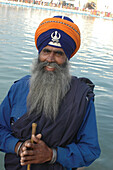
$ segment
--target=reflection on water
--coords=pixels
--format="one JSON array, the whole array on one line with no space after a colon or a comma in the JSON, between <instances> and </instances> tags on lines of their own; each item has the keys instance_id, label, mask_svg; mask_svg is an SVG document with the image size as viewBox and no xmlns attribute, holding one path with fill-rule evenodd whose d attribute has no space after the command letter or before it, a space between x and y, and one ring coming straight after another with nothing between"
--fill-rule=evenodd
<instances>
[{"instance_id":1,"label":"reflection on water","mask_svg":"<svg viewBox=\"0 0 113 170\"><path fill-rule=\"evenodd\" d=\"M74 58L72 58L70 62L71 64L70 71L73 75L77 75L79 77L88 77L94 82L95 86L95 95L96 93L95 101L97 117L98 128L100 145L102 150L101 157L93 163L90 167L85 169L94 170L105 170L107 169L112 170L113 164L112 158L113 158L113 102L113 30L113 21L105 20L97 18L91 18L91 17L74 14L68 14L59 12L43 10L21 7L13 7L0 5L0 54L0 102L2 101L6 94L9 88L14 81L29 73L31 63L33 58L37 57L37 51L35 47L34 38L34 34L36 29L38 25L42 19L56 15L67 15L71 17L77 24L80 28L81 32L81 47L79 51ZM0 165L3 166L3 162L0 158Z\"/></svg>"}]
</instances>

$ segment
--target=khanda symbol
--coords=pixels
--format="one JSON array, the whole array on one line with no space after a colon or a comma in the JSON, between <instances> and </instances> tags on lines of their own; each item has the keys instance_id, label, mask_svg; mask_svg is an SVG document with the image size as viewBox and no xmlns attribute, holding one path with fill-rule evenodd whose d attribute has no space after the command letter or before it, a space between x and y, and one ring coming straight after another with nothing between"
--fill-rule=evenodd
<instances>
[{"instance_id":1,"label":"khanda symbol","mask_svg":"<svg viewBox=\"0 0 113 170\"><path fill-rule=\"evenodd\" d=\"M61 45L59 41L60 37L61 39L61 35L62 34L58 33L58 31L56 31L52 33L51 36L52 39L51 40L48 44L56 46L61 47Z\"/></svg>"},{"instance_id":2,"label":"khanda symbol","mask_svg":"<svg viewBox=\"0 0 113 170\"><path fill-rule=\"evenodd\" d=\"M59 42L59 40L61 37L60 33L57 32L59 31L56 31L52 33L51 36L53 42Z\"/></svg>"}]
</instances>

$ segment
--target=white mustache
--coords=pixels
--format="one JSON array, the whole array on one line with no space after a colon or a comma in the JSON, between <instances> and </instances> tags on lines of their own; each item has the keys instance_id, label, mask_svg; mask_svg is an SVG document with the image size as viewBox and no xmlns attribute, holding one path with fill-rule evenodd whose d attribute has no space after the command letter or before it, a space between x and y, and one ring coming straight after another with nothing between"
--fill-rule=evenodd
<instances>
[{"instance_id":1,"label":"white mustache","mask_svg":"<svg viewBox=\"0 0 113 170\"><path fill-rule=\"evenodd\" d=\"M49 66L52 68L54 67L56 69L60 71L62 71L62 68L63 70L66 65L67 63L66 61L64 64L60 65L55 62L52 62L50 63L46 61L42 62L39 60L40 66L39 65L40 69L43 69L44 67Z\"/></svg>"}]
</instances>

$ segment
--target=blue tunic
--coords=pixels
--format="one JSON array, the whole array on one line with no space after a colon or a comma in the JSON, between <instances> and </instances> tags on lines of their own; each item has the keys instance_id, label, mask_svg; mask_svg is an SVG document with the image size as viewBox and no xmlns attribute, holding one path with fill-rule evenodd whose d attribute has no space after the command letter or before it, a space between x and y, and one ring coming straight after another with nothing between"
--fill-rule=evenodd
<instances>
[{"instance_id":1,"label":"blue tunic","mask_svg":"<svg viewBox=\"0 0 113 170\"><path fill-rule=\"evenodd\" d=\"M98 143L97 128L96 123L95 110L93 100L91 97L87 107L86 113L83 120L78 132L77 133L76 138L76 142L72 142L65 146L66 147L57 146L57 162L61 164L62 166L68 168L66 169L70 169L73 167L79 167L86 166L90 165L93 161L99 157L100 153L100 148ZM0 107L0 150L7 153L14 153L14 150L16 143L20 140L12 135L11 123L12 117L15 122L27 112L26 104L26 100L29 90L29 76L27 76L19 80L16 84L15 82L9 91L8 94L2 103ZM14 97L17 95L18 93L18 97Z\"/></svg>"}]
</instances>

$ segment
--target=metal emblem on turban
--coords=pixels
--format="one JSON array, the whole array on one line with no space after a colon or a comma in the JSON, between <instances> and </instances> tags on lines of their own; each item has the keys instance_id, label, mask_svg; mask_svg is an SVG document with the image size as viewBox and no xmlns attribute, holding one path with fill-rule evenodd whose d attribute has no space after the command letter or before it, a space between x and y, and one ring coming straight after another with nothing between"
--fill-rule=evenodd
<instances>
[{"instance_id":1,"label":"metal emblem on turban","mask_svg":"<svg viewBox=\"0 0 113 170\"><path fill-rule=\"evenodd\" d=\"M51 40L48 44L56 46L61 47L61 45L59 41L60 37L61 39L61 35L62 34L58 33L58 31L56 31L52 33L51 36L52 39Z\"/></svg>"}]
</instances>

